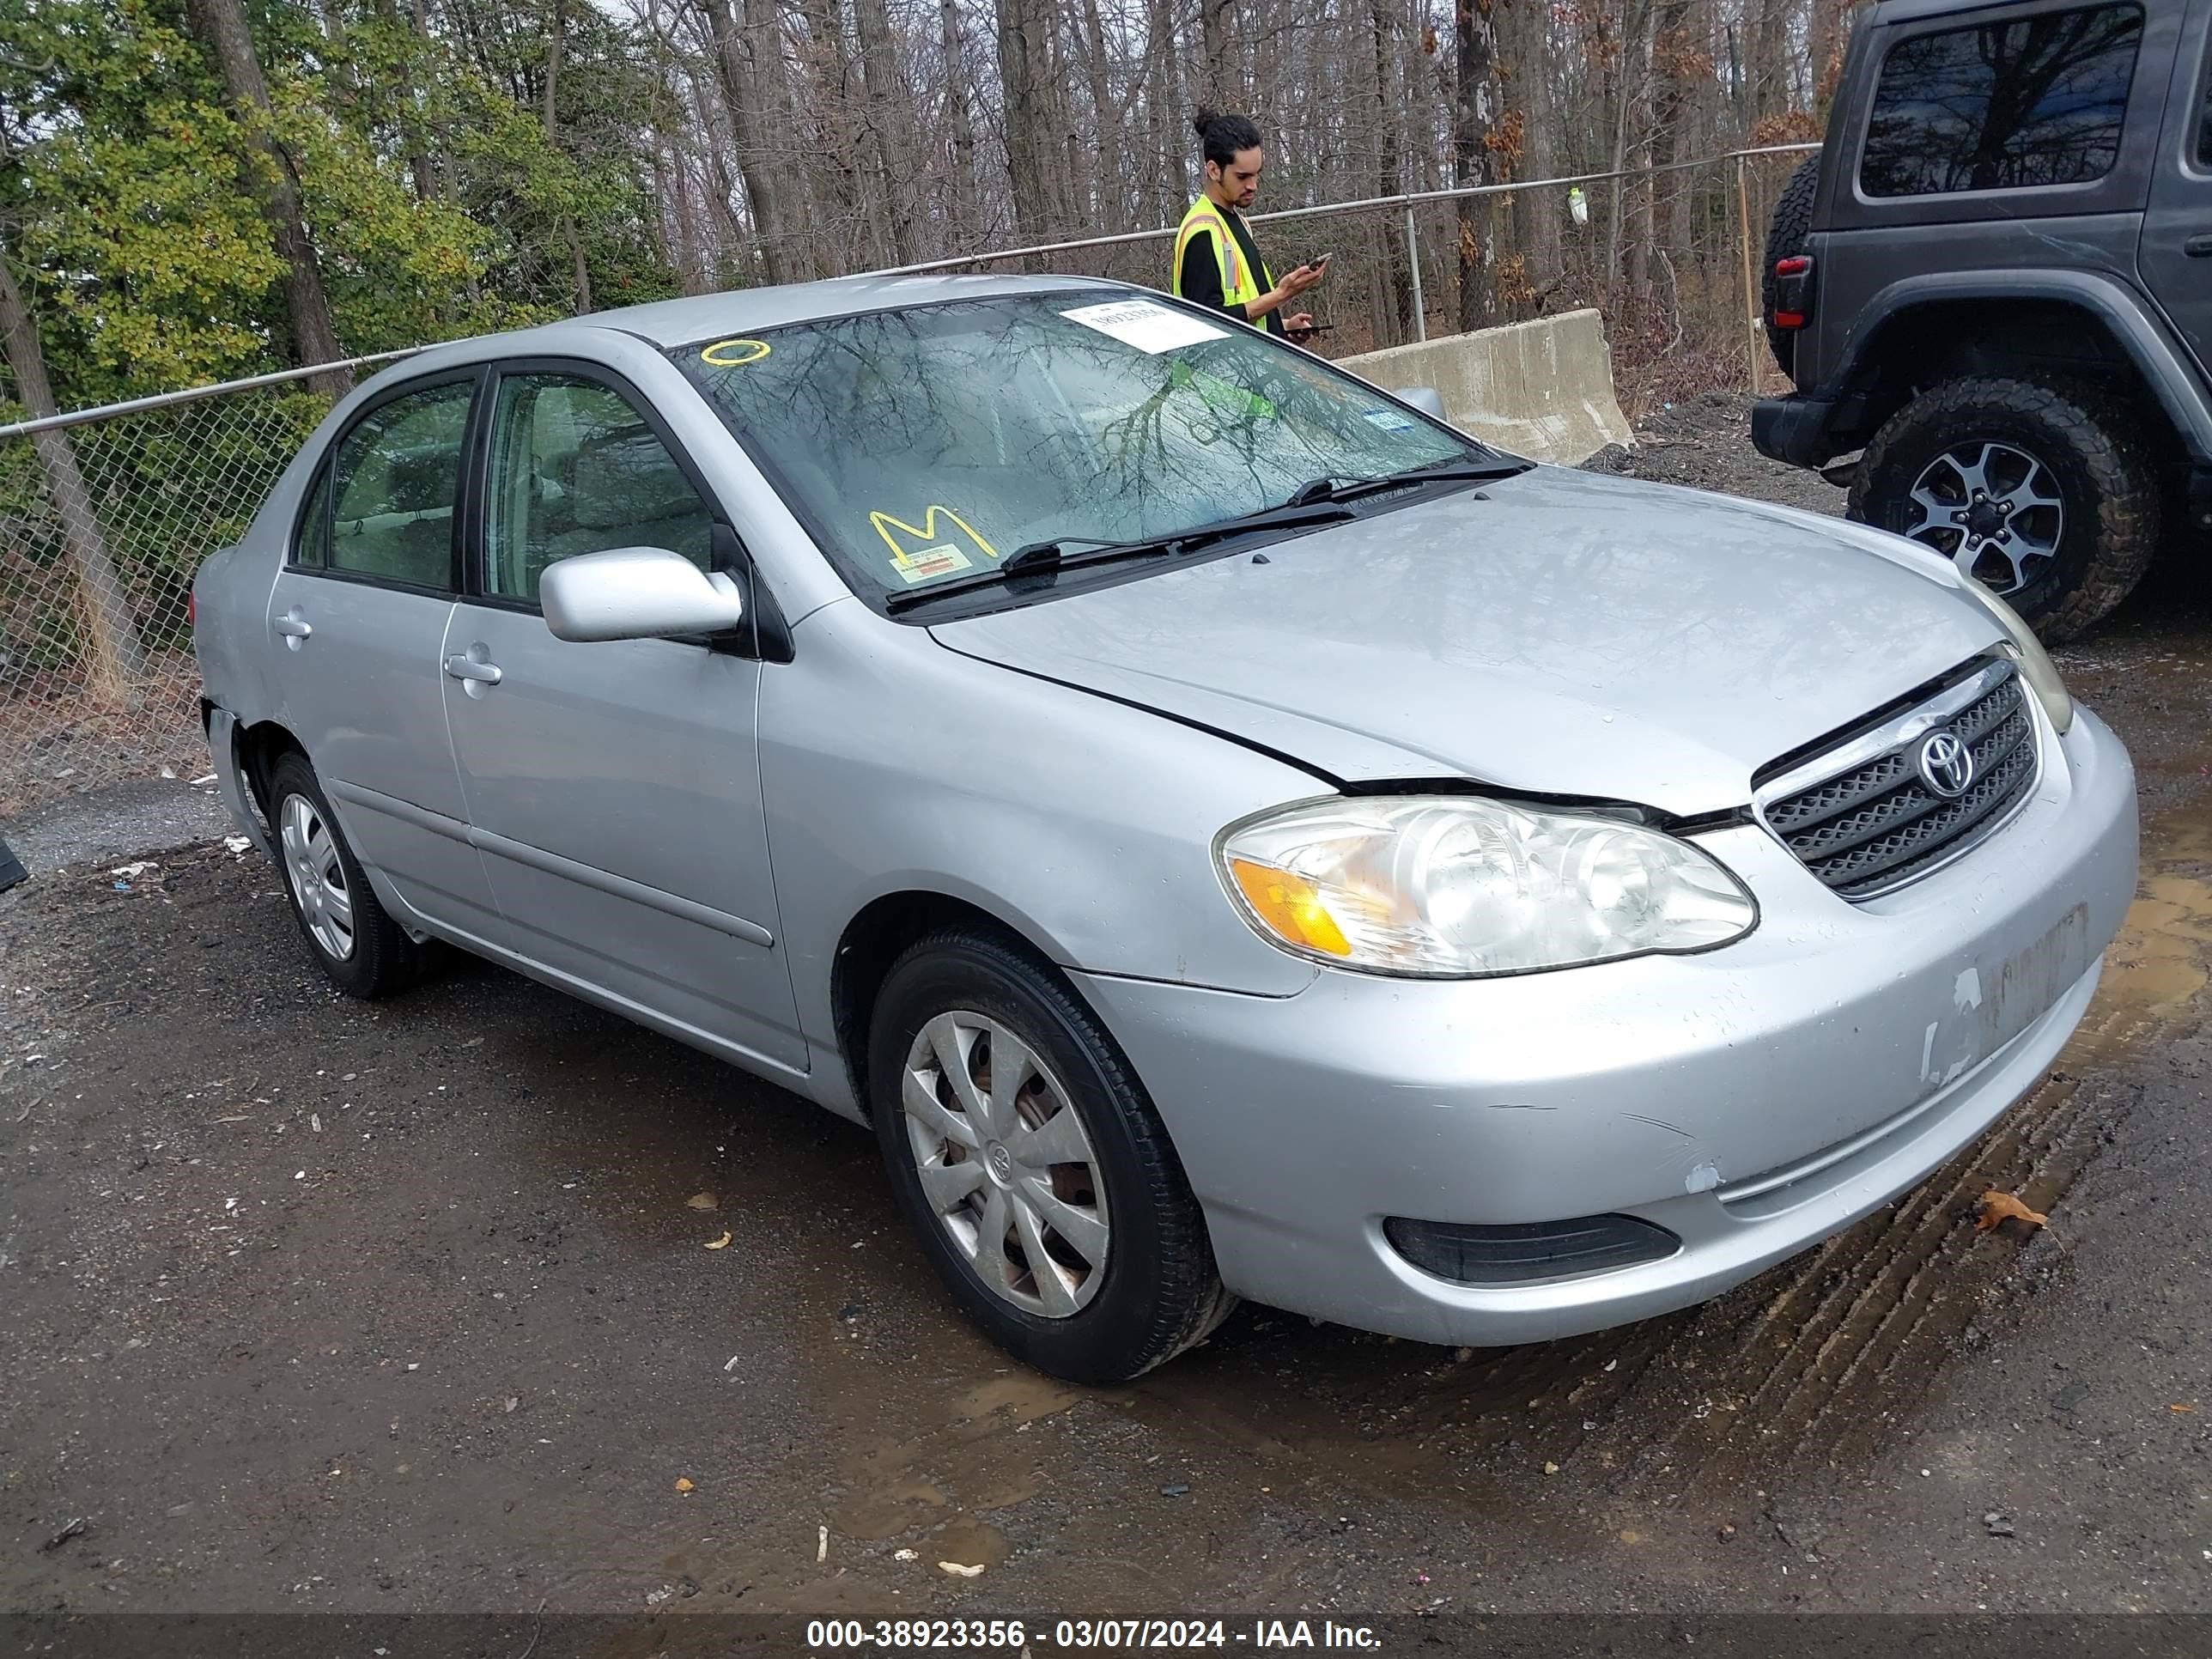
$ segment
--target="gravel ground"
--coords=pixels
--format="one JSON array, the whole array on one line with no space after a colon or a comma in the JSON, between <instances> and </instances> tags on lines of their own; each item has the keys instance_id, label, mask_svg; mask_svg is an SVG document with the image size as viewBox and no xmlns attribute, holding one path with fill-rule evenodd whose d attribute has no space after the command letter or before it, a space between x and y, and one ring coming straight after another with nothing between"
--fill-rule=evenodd
<instances>
[{"instance_id":1,"label":"gravel ground","mask_svg":"<svg viewBox=\"0 0 2212 1659\"><path fill-rule=\"evenodd\" d=\"M2207 605L2169 580L2064 659L2074 684L2129 740L2144 780L2144 890L2075 1044L1990 1142L1847 1236L1706 1307L1589 1340L1456 1355L1246 1308L1203 1350L1126 1389L1076 1392L1010 1366L959 1321L898 1228L868 1135L692 1053L495 969L465 963L407 999L364 1008L324 986L265 862L225 851L208 793L173 786L5 830L38 874L0 908L0 1610L504 1612L572 1612L1059 1613L1457 1615L1566 1609L2212 1612L2212 1183L2202 1152L2212 872ZM1644 476L1832 506L1835 492L1748 456L1739 402L1665 410L1628 466ZM2051 1214L2046 1231L1976 1233L1972 1200L1996 1185ZM607 1636L606 1652L660 1651L668 1623Z\"/></svg>"}]
</instances>

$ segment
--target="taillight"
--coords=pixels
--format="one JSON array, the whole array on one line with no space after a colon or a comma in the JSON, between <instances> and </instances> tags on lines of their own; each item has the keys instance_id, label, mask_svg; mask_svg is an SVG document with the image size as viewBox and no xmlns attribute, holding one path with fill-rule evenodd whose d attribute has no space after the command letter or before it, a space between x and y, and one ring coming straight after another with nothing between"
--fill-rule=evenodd
<instances>
[{"instance_id":1,"label":"taillight","mask_svg":"<svg viewBox=\"0 0 2212 1659\"><path fill-rule=\"evenodd\" d=\"M1807 324L1814 261L1809 256L1798 255L1778 260L1773 269L1776 280L1776 302L1769 319L1774 327L1785 330L1802 329Z\"/></svg>"}]
</instances>

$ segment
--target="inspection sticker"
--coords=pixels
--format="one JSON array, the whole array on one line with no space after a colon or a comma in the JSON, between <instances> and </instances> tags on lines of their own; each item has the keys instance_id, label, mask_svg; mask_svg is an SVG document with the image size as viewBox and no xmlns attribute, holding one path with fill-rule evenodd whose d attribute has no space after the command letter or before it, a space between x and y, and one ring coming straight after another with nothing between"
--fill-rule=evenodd
<instances>
[{"instance_id":1,"label":"inspection sticker","mask_svg":"<svg viewBox=\"0 0 2212 1659\"><path fill-rule=\"evenodd\" d=\"M972 560L949 543L908 551L894 553L892 565L906 583L912 585L971 568Z\"/></svg>"},{"instance_id":2,"label":"inspection sticker","mask_svg":"<svg viewBox=\"0 0 2212 1659\"><path fill-rule=\"evenodd\" d=\"M1226 329L1203 319L1146 301L1133 301L1081 307L1061 313L1066 319L1107 335L1151 356L1228 335Z\"/></svg>"},{"instance_id":3,"label":"inspection sticker","mask_svg":"<svg viewBox=\"0 0 2212 1659\"><path fill-rule=\"evenodd\" d=\"M1362 418L1370 425L1385 431L1401 431L1413 429L1418 424L1413 419L1399 411L1385 408L1370 410L1363 412Z\"/></svg>"}]
</instances>

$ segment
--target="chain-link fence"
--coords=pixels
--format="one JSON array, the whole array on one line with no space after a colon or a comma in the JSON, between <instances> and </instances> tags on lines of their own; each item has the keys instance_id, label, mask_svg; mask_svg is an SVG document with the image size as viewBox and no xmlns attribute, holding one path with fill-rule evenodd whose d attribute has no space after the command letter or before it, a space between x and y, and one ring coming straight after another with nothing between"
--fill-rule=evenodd
<instances>
[{"instance_id":1,"label":"chain-link fence","mask_svg":"<svg viewBox=\"0 0 2212 1659\"><path fill-rule=\"evenodd\" d=\"M240 536L283 468L329 407L301 371L0 429L0 818L56 796L143 776L193 777L206 770L186 602L199 561ZM1510 185L1479 197L1349 204L1263 217L1260 234L1279 269L1328 246L1336 252L1328 282L1306 304L1333 327L1318 344L1331 357L1459 331L1462 282L1484 283L1496 322L1594 306L1605 315L1620 398L1632 419L1673 398L1718 386L1756 387L1769 371L1748 296L1772 202L1806 145L1607 177ZM956 263L1053 270L1164 286L1169 232Z\"/></svg>"}]
</instances>

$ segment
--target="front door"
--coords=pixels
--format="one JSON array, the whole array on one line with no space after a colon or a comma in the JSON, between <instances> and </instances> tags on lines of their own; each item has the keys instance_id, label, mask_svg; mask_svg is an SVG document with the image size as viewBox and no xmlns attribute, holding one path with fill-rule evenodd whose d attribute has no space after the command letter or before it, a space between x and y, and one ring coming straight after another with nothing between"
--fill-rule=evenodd
<instances>
[{"instance_id":1,"label":"front door","mask_svg":"<svg viewBox=\"0 0 2212 1659\"><path fill-rule=\"evenodd\" d=\"M467 841L467 816L446 725L441 663L457 590L454 526L465 431L477 378L474 372L404 387L367 409L342 438L310 488L266 613L283 720L301 743L360 861L387 880L407 910L465 940L488 941L501 931L483 862Z\"/></svg>"},{"instance_id":2,"label":"front door","mask_svg":"<svg viewBox=\"0 0 2212 1659\"><path fill-rule=\"evenodd\" d=\"M2187 17L2138 252L2142 277L2207 373L2212 373L2212 8L2197 7Z\"/></svg>"},{"instance_id":3,"label":"front door","mask_svg":"<svg viewBox=\"0 0 2212 1659\"><path fill-rule=\"evenodd\" d=\"M556 639L538 610L538 580L548 563L580 554L639 544L672 549L709 568L714 515L665 439L628 391L582 368L504 372L495 380L477 592L459 605L446 647L445 702L475 834L515 950L550 976L682 1034L793 1072L805 1065L770 876L755 733L761 664L708 643L657 640L580 644Z\"/></svg>"}]
</instances>

